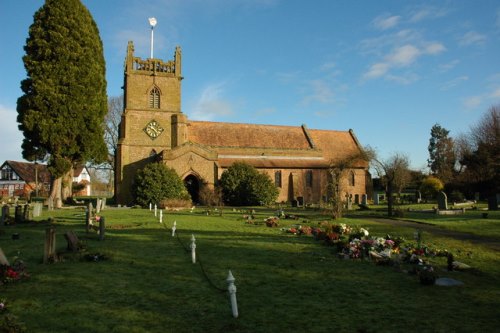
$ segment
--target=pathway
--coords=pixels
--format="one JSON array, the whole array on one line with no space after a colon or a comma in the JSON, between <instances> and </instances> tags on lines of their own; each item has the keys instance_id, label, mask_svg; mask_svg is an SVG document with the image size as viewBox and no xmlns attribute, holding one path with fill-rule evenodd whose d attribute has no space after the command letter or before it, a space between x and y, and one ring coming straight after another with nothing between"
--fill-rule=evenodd
<instances>
[{"instance_id":1,"label":"pathway","mask_svg":"<svg viewBox=\"0 0 500 333\"><path fill-rule=\"evenodd\" d=\"M468 241L472 243L485 246L500 252L500 243L497 238L475 235L473 234L446 229L435 225L419 222L375 217L364 217L358 216L355 218L363 218L377 223L388 224L392 226L400 226L418 229L440 236L453 238L459 240Z\"/></svg>"}]
</instances>

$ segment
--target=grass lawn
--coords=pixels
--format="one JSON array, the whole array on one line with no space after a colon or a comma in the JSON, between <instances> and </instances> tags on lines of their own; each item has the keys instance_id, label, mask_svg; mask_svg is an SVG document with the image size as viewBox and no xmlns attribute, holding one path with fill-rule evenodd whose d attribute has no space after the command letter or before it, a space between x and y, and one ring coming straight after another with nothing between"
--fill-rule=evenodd
<instances>
[{"instance_id":1,"label":"grass lawn","mask_svg":"<svg viewBox=\"0 0 500 333\"><path fill-rule=\"evenodd\" d=\"M308 236L297 236L279 230L297 223L314 226L329 217L313 210L286 211L300 216L299 220L280 220L280 228L273 228L245 223L242 212L225 209L223 216L205 214L203 209L188 212L164 213L162 225L148 209L109 209L103 212L106 219L105 241L100 241L95 233L84 233L84 212L73 208L44 213L43 220L52 215L57 233L57 249L62 252L67 248L63 233L72 229L86 245L86 251L77 255L65 254L65 262L42 264L46 223L41 222L6 226L0 234L0 246L10 260L18 255L24 260L31 277L15 283L0 285L0 301L6 299L7 311L0 314L0 318L7 313L14 315L25 325L28 332L346 332L494 332L500 328L500 254L485 247L427 233L422 234L424 242L453 252L459 260L475 268L471 272L447 272L445 258L432 258L440 276L458 279L466 284L460 287L421 286L416 277L387 266L379 266L370 261L338 259L328 247ZM364 219L346 218L339 222L367 227L371 234L383 236L388 233L411 239L415 230L371 222ZM228 270L235 276L240 317L232 318L228 294L218 289L226 289ZM488 223L491 233L499 234L499 217L492 217L487 221L470 219L443 222L458 224L460 230L474 229L476 224ZM196 238L198 264L192 264L190 253L186 251L193 233ZM109 260L94 262L81 260L84 254L104 254ZM259 222L275 213L271 210L257 209L256 218ZM179 238L172 237L170 229L176 220ZM21 239L13 240L12 233L19 233ZM430 217L427 222L438 223L437 219Z\"/></svg>"}]
</instances>

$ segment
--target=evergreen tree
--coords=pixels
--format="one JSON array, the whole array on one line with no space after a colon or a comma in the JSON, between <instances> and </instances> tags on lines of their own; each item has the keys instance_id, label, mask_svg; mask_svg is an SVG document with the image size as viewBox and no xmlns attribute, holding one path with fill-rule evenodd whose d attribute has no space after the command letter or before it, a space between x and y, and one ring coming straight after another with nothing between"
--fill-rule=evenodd
<instances>
[{"instance_id":1,"label":"evergreen tree","mask_svg":"<svg viewBox=\"0 0 500 333\"><path fill-rule=\"evenodd\" d=\"M431 129L431 136L428 148L429 154L428 165L432 173L445 182L447 182L451 180L453 176L453 172L456 160L453 141L448 135L450 132L436 123Z\"/></svg>"},{"instance_id":2,"label":"evergreen tree","mask_svg":"<svg viewBox=\"0 0 500 333\"><path fill-rule=\"evenodd\" d=\"M107 110L105 67L102 44L97 26L87 8L78 0L46 0L44 4L35 14L24 49L26 53L23 60L28 77L20 83L24 95L18 99L17 107L19 128L24 134L22 149L24 158L31 161L38 159L42 156L48 156L49 169L54 179L50 198L55 201L58 207L61 203L62 178L71 177L73 166L90 161L103 161L106 157L107 151L103 137L104 133L103 120ZM72 181L63 181L69 187ZM70 188L64 192L71 194Z\"/></svg>"},{"instance_id":3,"label":"evergreen tree","mask_svg":"<svg viewBox=\"0 0 500 333\"><path fill-rule=\"evenodd\" d=\"M278 195L278 190L274 185L270 177L266 174L259 173L257 169L250 165L242 162L236 162L223 172L219 184L222 190L224 201L230 205L239 206L259 205L273 203L276 199Z\"/></svg>"},{"instance_id":4,"label":"evergreen tree","mask_svg":"<svg viewBox=\"0 0 500 333\"><path fill-rule=\"evenodd\" d=\"M134 190L136 202L140 205L146 207L151 203L154 204L158 204L165 199L184 199L186 200L190 198L189 194L183 182L174 169L168 167L161 163L150 163L136 174Z\"/></svg>"}]
</instances>

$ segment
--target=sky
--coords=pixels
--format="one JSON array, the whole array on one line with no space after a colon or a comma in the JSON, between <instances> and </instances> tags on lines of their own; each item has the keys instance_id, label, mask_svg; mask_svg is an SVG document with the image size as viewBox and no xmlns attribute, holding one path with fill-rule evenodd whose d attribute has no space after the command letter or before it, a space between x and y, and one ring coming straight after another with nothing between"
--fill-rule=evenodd
<instances>
[{"instance_id":1,"label":"sky","mask_svg":"<svg viewBox=\"0 0 500 333\"><path fill-rule=\"evenodd\" d=\"M380 159L387 159L397 153L408 155L412 168L426 171L430 130L436 122L449 131L452 138L466 132L493 106L500 104L500 2L496 0L411 1L323 0L81 0L96 20L104 47L108 97L122 95L124 60L128 41L134 41L136 57L149 58L151 31L147 18L155 17L158 23L154 29L154 57L170 61L178 44L182 49L182 110L189 119L228 122L298 126L305 124L311 129L345 130L352 129L362 145L368 145L376 150ZM42 0L0 0L0 164L5 160L23 160L21 150L22 134L17 127L16 99L21 96L20 82L27 77L22 61L23 49L34 14L44 4Z\"/></svg>"}]
</instances>

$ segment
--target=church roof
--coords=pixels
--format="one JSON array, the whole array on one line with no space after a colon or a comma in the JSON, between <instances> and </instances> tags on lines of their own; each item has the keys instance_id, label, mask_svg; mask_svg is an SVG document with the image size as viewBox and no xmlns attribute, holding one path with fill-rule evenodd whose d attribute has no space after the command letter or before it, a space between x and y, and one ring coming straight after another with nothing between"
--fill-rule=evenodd
<instances>
[{"instance_id":1,"label":"church roof","mask_svg":"<svg viewBox=\"0 0 500 333\"><path fill-rule=\"evenodd\" d=\"M327 167L331 161L336 161L358 152L361 148L352 130L346 131L338 131L309 129L305 126L288 126L230 123L199 121L190 121L188 125L188 141L211 147L219 153L219 162L223 167L228 166L237 161L245 161L256 167L273 168L284 167L307 168L322 168ZM366 167L367 163L357 163L357 167Z\"/></svg>"}]
</instances>

